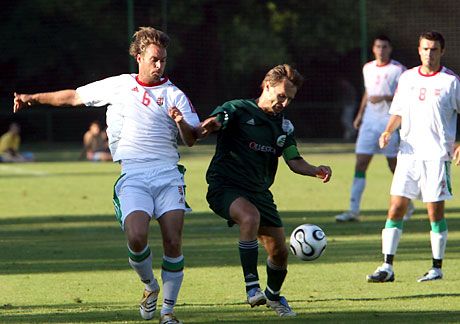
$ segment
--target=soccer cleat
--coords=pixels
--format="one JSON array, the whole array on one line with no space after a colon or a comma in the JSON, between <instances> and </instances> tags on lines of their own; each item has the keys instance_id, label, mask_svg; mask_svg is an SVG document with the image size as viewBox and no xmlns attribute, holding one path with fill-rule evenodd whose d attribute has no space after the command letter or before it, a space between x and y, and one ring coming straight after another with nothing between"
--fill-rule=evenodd
<instances>
[{"instance_id":1,"label":"soccer cleat","mask_svg":"<svg viewBox=\"0 0 460 324\"><path fill-rule=\"evenodd\" d=\"M346 222L359 221L359 214L351 211L346 211L336 216L335 218L337 222Z\"/></svg>"},{"instance_id":2,"label":"soccer cleat","mask_svg":"<svg viewBox=\"0 0 460 324\"><path fill-rule=\"evenodd\" d=\"M420 282L436 280L442 279L443 275L442 270L438 268L432 268L420 278L416 281Z\"/></svg>"},{"instance_id":3,"label":"soccer cleat","mask_svg":"<svg viewBox=\"0 0 460 324\"><path fill-rule=\"evenodd\" d=\"M139 309L142 318L148 320L152 319L154 315L155 309L156 311L157 302L159 291L154 291L144 290L143 297L141 300Z\"/></svg>"},{"instance_id":4,"label":"soccer cleat","mask_svg":"<svg viewBox=\"0 0 460 324\"><path fill-rule=\"evenodd\" d=\"M369 275L367 275L367 282L379 283L388 282L393 282L395 278L394 273L390 268L383 266L379 266L373 274Z\"/></svg>"},{"instance_id":5,"label":"soccer cleat","mask_svg":"<svg viewBox=\"0 0 460 324\"><path fill-rule=\"evenodd\" d=\"M415 207L412 201L409 201L408 207L406 213L403 218L403 221L408 221L411 217L415 211Z\"/></svg>"},{"instance_id":6,"label":"soccer cleat","mask_svg":"<svg viewBox=\"0 0 460 324\"><path fill-rule=\"evenodd\" d=\"M251 308L262 305L266 303L266 297L265 295L259 287L257 287L250 289L247 293L247 300L251 307Z\"/></svg>"},{"instance_id":7,"label":"soccer cleat","mask_svg":"<svg viewBox=\"0 0 460 324\"><path fill-rule=\"evenodd\" d=\"M179 320L177 318L174 314L165 314L160 317L159 324L181 324L183 323Z\"/></svg>"},{"instance_id":8,"label":"soccer cleat","mask_svg":"<svg viewBox=\"0 0 460 324\"><path fill-rule=\"evenodd\" d=\"M268 307L272 309L281 317L292 317L297 315L291 308L288 303L285 297L281 296L280 295L280 300L274 301L267 299L266 300L267 307Z\"/></svg>"}]
</instances>

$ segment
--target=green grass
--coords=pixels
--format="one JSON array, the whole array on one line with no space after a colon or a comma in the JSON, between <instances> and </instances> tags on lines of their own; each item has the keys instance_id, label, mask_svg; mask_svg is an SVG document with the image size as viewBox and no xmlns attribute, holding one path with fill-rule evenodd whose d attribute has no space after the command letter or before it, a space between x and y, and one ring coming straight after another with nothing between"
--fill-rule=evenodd
<instances>
[{"instance_id":1,"label":"green grass","mask_svg":"<svg viewBox=\"0 0 460 324\"><path fill-rule=\"evenodd\" d=\"M119 173L119 165L110 163L72 162L61 161L24 164L0 164L0 323L143 323L138 314L137 305L143 287L127 263L126 242L114 218L111 201L112 187ZM336 224L332 216L347 208L354 163L351 144L305 144L301 147L305 158L313 164L330 164L335 175L329 184L322 184L319 180L294 175L281 162L273 192L288 233L300 223L313 223L322 227L328 236L328 245L325 255L313 262L302 262L290 256L289 272L283 291L299 316L293 319L281 319L287 323L385 323L392 322L415 323L460 323L460 201L458 196L448 202L446 211L449 227L449 240L444 266L445 280L418 284L415 279L431 266L429 227L423 204L416 201L417 212L407 224L395 261L396 282L387 284L369 284L363 279L381 263L380 234L386 215L391 177L383 157L376 155L368 172L368 184L363 199L362 223ZM186 217L184 237L184 252L186 259L185 279L176 311L179 317L187 323L276 323L281 320L265 307L252 309L244 303L245 296L237 249L237 228L227 228L225 222L208 209L205 199L206 185L203 177L214 148L204 145L189 149L182 148L182 162L187 168L186 178L188 200L195 211ZM154 256L154 271L158 277L161 255L158 225L152 222L150 242ZM72 147L69 151L37 152L39 160L78 158L78 149ZM259 259L261 282L266 280L264 265L265 254L262 248ZM459 169L453 166L454 193L459 193Z\"/></svg>"}]
</instances>

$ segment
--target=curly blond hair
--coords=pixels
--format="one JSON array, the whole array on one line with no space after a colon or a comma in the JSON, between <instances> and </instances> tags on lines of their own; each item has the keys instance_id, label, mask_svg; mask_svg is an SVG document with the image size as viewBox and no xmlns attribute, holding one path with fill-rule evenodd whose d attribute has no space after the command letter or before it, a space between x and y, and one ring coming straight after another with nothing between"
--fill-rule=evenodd
<instances>
[{"instance_id":1,"label":"curly blond hair","mask_svg":"<svg viewBox=\"0 0 460 324\"><path fill-rule=\"evenodd\" d=\"M163 48L167 48L169 44L170 40L169 36L165 33L159 30L155 29L151 27L140 27L138 31L134 33L132 42L129 48L129 54L135 58L136 58L138 54L143 54L148 46L152 44L156 45Z\"/></svg>"}]
</instances>

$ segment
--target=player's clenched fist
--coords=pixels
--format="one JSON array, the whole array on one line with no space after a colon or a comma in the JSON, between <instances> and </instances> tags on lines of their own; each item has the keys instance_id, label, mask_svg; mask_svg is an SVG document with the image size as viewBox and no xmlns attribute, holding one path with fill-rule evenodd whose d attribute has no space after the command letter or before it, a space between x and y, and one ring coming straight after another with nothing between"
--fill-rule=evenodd
<instances>
[{"instance_id":1,"label":"player's clenched fist","mask_svg":"<svg viewBox=\"0 0 460 324\"><path fill-rule=\"evenodd\" d=\"M15 92L14 95L13 108L13 112L15 113L21 109L26 107L32 105L32 97L31 95L23 94L19 94Z\"/></svg>"},{"instance_id":2,"label":"player's clenched fist","mask_svg":"<svg viewBox=\"0 0 460 324\"><path fill-rule=\"evenodd\" d=\"M181 111L176 107L172 107L168 108L168 113L171 118L177 123L181 122L183 120L183 116Z\"/></svg>"},{"instance_id":3,"label":"player's clenched fist","mask_svg":"<svg viewBox=\"0 0 460 324\"><path fill-rule=\"evenodd\" d=\"M332 174L332 169L328 166L321 165L317 167L316 177L322 179L323 184L324 183L328 182L331 178Z\"/></svg>"}]
</instances>

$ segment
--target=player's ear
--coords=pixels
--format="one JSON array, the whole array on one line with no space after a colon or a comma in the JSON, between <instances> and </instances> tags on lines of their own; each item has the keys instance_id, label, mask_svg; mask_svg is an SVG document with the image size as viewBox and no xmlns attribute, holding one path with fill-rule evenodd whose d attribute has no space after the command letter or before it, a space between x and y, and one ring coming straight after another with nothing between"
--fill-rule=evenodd
<instances>
[{"instance_id":1,"label":"player's ear","mask_svg":"<svg viewBox=\"0 0 460 324\"><path fill-rule=\"evenodd\" d=\"M139 53L136 55L136 59L137 63L140 63L141 58L141 54Z\"/></svg>"},{"instance_id":2,"label":"player's ear","mask_svg":"<svg viewBox=\"0 0 460 324\"><path fill-rule=\"evenodd\" d=\"M266 81L265 84L265 88L268 92L270 85L269 81Z\"/></svg>"}]
</instances>

